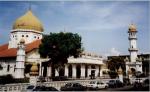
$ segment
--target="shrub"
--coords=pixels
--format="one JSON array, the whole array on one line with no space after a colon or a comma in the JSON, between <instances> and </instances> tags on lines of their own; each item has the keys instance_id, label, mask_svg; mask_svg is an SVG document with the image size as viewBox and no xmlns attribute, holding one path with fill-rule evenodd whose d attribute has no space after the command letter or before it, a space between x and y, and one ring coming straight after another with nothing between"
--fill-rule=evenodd
<instances>
[{"instance_id":1,"label":"shrub","mask_svg":"<svg viewBox=\"0 0 150 92\"><path fill-rule=\"evenodd\" d=\"M53 79L51 80L56 81L63 81L68 80L67 76L56 76L51 78Z\"/></svg>"},{"instance_id":2,"label":"shrub","mask_svg":"<svg viewBox=\"0 0 150 92\"><path fill-rule=\"evenodd\" d=\"M14 77L10 74L6 75L0 76L0 84L4 84L17 83L28 83L29 82L29 78L22 78L18 79L12 78Z\"/></svg>"}]
</instances>

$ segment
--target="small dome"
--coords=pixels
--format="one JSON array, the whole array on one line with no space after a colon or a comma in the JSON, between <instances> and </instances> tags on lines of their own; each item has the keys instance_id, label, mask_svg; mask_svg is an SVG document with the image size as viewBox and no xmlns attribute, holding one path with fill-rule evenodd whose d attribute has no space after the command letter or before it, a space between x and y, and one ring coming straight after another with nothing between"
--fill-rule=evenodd
<instances>
[{"instance_id":1,"label":"small dome","mask_svg":"<svg viewBox=\"0 0 150 92\"><path fill-rule=\"evenodd\" d=\"M129 31L136 31L136 26L134 24L130 24L129 27Z\"/></svg>"},{"instance_id":2,"label":"small dome","mask_svg":"<svg viewBox=\"0 0 150 92\"><path fill-rule=\"evenodd\" d=\"M118 72L122 72L122 68L120 67L119 66Z\"/></svg>"},{"instance_id":3,"label":"small dome","mask_svg":"<svg viewBox=\"0 0 150 92\"><path fill-rule=\"evenodd\" d=\"M128 74L132 74L132 71L130 67L128 70Z\"/></svg>"},{"instance_id":4,"label":"small dome","mask_svg":"<svg viewBox=\"0 0 150 92\"><path fill-rule=\"evenodd\" d=\"M30 70L30 75L36 76L37 74L38 76L38 67L36 63L33 63L33 64Z\"/></svg>"},{"instance_id":5,"label":"small dome","mask_svg":"<svg viewBox=\"0 0 150 92\"><path fill-rule=\"evenodd\" d=\"M41 32L43 32L43 27L41 23L37 18L38 17L34 16L31 10L28 10L25 15L22 16L16 20L13 26L13 29L28 29L35 30Z\"/></svg>"}]
</instances>

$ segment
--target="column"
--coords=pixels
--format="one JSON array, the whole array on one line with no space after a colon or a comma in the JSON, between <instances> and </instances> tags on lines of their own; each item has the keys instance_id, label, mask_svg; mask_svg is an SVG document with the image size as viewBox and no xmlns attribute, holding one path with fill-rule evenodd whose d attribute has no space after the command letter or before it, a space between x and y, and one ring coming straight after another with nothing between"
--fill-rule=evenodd
<instances>
[{"instance_id":1,"label":"column","mask_svg":"<svg viewBox=\"0 0 150 92\"><path fill-rule=\"evenodd\" d=\"M104 76L103 75L103 71L104 70L100 69L100 77Z\"/></svg>"},{"instance_id":2,"label":"column","mask_svg":"<svg viewBox=\"0 0 150 92\"><path fill-rule=\"evenodd\" d=\"M126 64L126 75L128 75L129 66Z\"/></svg>"},{"instance_id":3,"label":"column","mask_svg":"<svg viewBox=\"0 0 150 92\"><path fill-rule=\"evenodd\" d=\"M48 66L47 69L47 76L51 77L51 66Z\"/></svg>"},{"instance_id":4,"label":"column","mask_svg":"<svg viewBox=\"0 0 150 92\"><path fill-rule=\"evenodd\" d=\"M43 77L44 67L42 67L42 71L41 72Z\"/></svg>"},{"instance_id":5,"label":"column","mask_svg":"<svg viewBox=\"0 0 150 92\"><path fill-rule=\"evenodd\" d=\"M65 76L69 77L68 76L68 66L69 65L65 64Z\"/></svg>"},{"instance_id":6,"label":"column","mask_svg":"<svg viewBox=\"0 0 150 92\"><path fill-rule=\"evenodd\" d=\"M39 76L42 76L42 62L40 62L39 71Z\"/></svg>"},{"instance_id":7,"label":"column","mask_svg":"<svg viewBox=\"0 0 150 92\"><path fill-rule=\"evenodd\" d=\"M55 70L55 76L59 76L59 74L56 68Z\"/></svg>"},{"instance_id":8,"label":"column","mask_svg":"<svg viewBox=\"0 0 150 92\"><path fill-rule=\"evenodd\" d=\"M99 77L98 76L99 70L99 65L95 65L97 66L94 68L96 68L95 73L95 78Z\"/></svg>"},{"instance_id":9,"label":"column","mask_svg":"<svg viewBox=\"0 0 150 92\"><path fill-rule=\"evenodd\" d=\"M91 66L89 64L88 69L88 76L90 79L91 73Z\"/></svg>"},{"instance_id":10,"label":"column","mask_svg":"<svg viewBox=\"0 0 150 92\"><path fill-rule=\"evenodd\" d=\"M81 66L81 78L85 78L85 65L83 63Z\"/></svg>"},{"instance_id":11,"label":"column","mask_svg":"<svg viewBox=\"0 0 150 92\"><path fill-rule=\"evenodd\" d=\"M76 78L76 65L74 64L72 64L72 78Z\"/></svg>"}]
</instances>

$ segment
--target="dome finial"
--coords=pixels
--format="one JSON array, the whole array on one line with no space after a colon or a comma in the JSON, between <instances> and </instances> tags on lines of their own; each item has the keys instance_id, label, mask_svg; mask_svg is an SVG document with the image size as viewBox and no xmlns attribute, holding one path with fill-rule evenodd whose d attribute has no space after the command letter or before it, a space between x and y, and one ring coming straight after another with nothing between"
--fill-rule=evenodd
<instances>
[{"instance_id":1,"label":"dome finial","mask_svg":"<svg viewBox=\"0 0 150 92\"><path fill-rule=\"evenodd\" d=\"M28 10L31 11L32 9L31 3L29 3L29 5Z\"/></svg>"}]
</instances>

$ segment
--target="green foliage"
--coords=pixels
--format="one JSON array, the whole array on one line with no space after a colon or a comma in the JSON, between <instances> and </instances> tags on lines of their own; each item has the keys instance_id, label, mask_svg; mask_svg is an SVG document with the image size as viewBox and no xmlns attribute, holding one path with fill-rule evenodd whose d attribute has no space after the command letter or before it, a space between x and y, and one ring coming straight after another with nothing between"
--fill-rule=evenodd
<instances>
[{"instance_id":1,"label":"green foliage","mask_svg":"<svg viewBox=\"0 0 150 92\"><path fill-rule=\"evenodd\" d=\"M125 70L125 63L123 58L116 56L117 57L113 57L107 62L108 66L108 69L112 70L110 71L115 71L119 69L120 66L124 72Z\"/></svg>"},{"instance_id":2,"label":"green foliage","mask_svg":"<svg viewBox=\"0 0 150 92\"><path fill-rule=\"evenodd\" d=\"M112 77L112 79L117 77L118 75L119 74L115 71L109 71L108 73L110 77L111 79Z\"/></svg>"},{"instance_id":3,"label":"green foliage","mask_svg":"<svg viewBox=\"0 0 150 92\"><path fill-rule=\"evenodd\" d=\"M46 58L45 57L51 58L51 62L56 65L56 64L59 65L57 64L63 65L61 64L67 63L67 58L70 56L74 56L75 58L79 56L82 50L81 47L81 37L77 34L69 33L65 33L62 32L58 33L50 33L50 35L44 35L42 41L42 43L39 48L39 52L41 56L42 57Z\"/></svg>"},{"instance_id":4,"label":"green foliage","mask_svg":"<svg viewBox=\"0 0 150 92\"><path fill-rule=\"evenodd\" d=\"M0 76L0 84L4 84L17 83L28 83L29 82L29 78L24 78L18 79L12 78L14 77L10 74L6 75Z\"/></svg>"}]
</instances>

